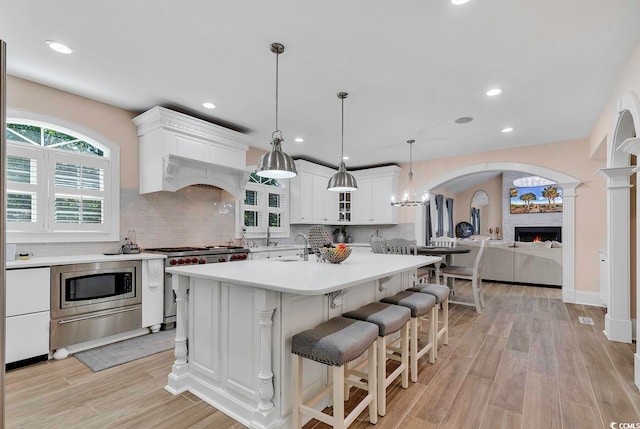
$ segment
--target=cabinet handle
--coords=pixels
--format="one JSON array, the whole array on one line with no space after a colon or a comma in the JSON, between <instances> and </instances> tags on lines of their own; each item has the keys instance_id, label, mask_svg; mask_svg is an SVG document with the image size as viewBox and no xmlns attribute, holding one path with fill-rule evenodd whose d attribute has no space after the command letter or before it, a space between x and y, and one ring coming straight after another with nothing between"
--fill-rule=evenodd
<instances>
[{"instance_id":1,"label":"cabinet handle","mask_svg":"<svg viewBox=\"0 0 640 429\"><path fill-rule=\"evenodd\" d=\"M129 307L123 308L91 314L68 319L60 319L58 322L59 325L90 319L122 313L137 310L141 307L136 305Z\"/></svg>"}]
</instances>

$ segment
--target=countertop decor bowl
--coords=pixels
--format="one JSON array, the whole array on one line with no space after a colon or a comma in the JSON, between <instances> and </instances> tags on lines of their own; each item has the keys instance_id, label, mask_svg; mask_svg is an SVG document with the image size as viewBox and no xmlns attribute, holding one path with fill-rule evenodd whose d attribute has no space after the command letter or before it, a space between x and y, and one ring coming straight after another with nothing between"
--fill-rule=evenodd
<instances>
[{"instance_id":1,"label":"countertop decor bowl","mask_svg":"<svg viewBox=\"0 0 640 429\"><path fill-rule=\"evenodd\" d=\"M351 253L352 249L348 247L343 249L335 248L319 248L321 255L322 259L328 262L333 263L339 263L343 261L348 258Z\"/></svg>"}]
</instances>

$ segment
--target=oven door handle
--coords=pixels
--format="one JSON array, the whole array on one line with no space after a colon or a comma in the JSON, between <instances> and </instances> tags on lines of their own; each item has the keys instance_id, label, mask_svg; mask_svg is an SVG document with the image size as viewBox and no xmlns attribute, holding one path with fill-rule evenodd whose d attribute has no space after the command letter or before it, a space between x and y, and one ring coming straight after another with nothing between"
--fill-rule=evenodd
<instances>
[{"instance_id":1,"label":"oven door handle","mask_svg":"<svg viewBox=\"0 0 640 429\"><path fill-rule=\"evenodd\" d=\"M74 322L91 319L122 313L126 312L133 311L140 309L140 305L135 305L133 306L125 307L112 310L108 310L99 312L67 319L62 319L58 320L58 324L61 325Z\"/></svg>"}]
</instances>

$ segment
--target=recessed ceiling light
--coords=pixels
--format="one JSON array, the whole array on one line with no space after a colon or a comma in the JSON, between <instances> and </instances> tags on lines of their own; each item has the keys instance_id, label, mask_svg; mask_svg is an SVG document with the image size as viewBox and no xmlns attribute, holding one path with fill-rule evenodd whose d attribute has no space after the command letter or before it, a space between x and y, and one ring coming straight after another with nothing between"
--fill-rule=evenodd
<instances>
[{"instance_id":1,"label":"recessed ceiling light","mask_svg":"<svg viewBox=\"0 0 640 429\"><path fill-rule=\"evenodd\" d=\"M304 139L300 137L298 137L294 139L295 142L300 143L304 142Z\"/></svg>"},{"instance_id":2,"label":"recessed ceiling light","mask_svg":"<svg viewBox=\"0 0 640 429\"><path fill-rule=\"evenodd\" d=\"M486 93L487 96L496 96L502 93L502 89L498 88L495 88L488 90Z\"/></svg>"},{"instance_id":3,"label":"recessed ceiling light","mask_svg":"<svg viewBox=\"0 0 640 429\"><path fill-rule=\"evenodd\" d=\"M342 160L346 160L345 161L350 159L349 156L344 156L343 155Z\"/></svg>"},{"instance_id":4,"label":"recessed ceiling light","mask_svg":"<svg viewBox=\"0 0 640 429\"><path fill-rule=\"evenodd\" d=\"M451 0L451 2L452 4L457 6L458 5L462 5L468 2L470 0Z\"/></svg>"},{"instance_id":5,"label":"recessed ceiling light","mask_svg":"<svg viewBox=\"0 0 640 429\"><path fill-rule=\"evenodd\" d=\"M513 128L511 127L506 127L501 130L503 134L504 133L508 133L513 131Z\"/></svg>"},{"instance_id":6,"label":"recessed ceiling light","mask_svg":"<svg viewBox=\"0 0 640 429\"><path fill-rule=\"evenodd\" d=\"M70 54L74 51L71 48L64 44L63 43L51 40L48 40L44 43L48 44L50 48L57 52L65 54Z\"/></svg>"},{"instance_id":7,"label":"recessed ceiling light","mask_svg":"<svg viewBox=\"0 0 640 429\"><path fill-rule=\"evenodd\" d=\"M212 103L208 102L206 102L202 104L203 106L204 107L208 109L215 109L216 106Z\"/></svg>"},{"instance_id":8,"label":"recessed ceiling light","mask_svg":"<svg viewBox=\"0 0 640 429\"><path fill-rule=\"evenodd\" d=\"M474 119L471 117L462 117L455 119L455 121L454 122L458 124L465 124L470 122Z\"/></svg>"}]
</instances>

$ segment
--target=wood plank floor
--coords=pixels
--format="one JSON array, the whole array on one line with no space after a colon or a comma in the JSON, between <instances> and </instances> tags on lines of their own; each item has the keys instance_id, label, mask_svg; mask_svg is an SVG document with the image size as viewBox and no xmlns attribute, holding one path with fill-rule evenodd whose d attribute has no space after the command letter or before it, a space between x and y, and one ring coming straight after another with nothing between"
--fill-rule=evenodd
<instances>
[{"instance_id":1,"label":"wood plank floor","mask_svg":"<svg viewBox=\"0 0 640 429\"><path fill-rule=\"evenodd\" d=\"M561 303L561 289L520 286L485 282L486 310L479 315L470 307L452 305L450 311L450 341L448 346L441 346L436 364L430 365L425 356L420 362L419 381L403 391L396 381L389 387L387 415L374 426L380 429L495 428L607 428L611 422L640 422L640 393L633 383L633 345L608 342L603 334L604 311L599 308ZM73 357L60 361L50 361L11 371L6 374L6 428L240 428L244 427L189 393L174 396L163 389L173 360L172 351L168 351L94 374ZM364 412L353 427L359 428L371 427ZM595 326L579 324L578 316L592 317ZM461 282L458 294L469 295L469 286ZM304 428L323 429L326 425L313 421Z\"/></svg>"}]
</instances>

